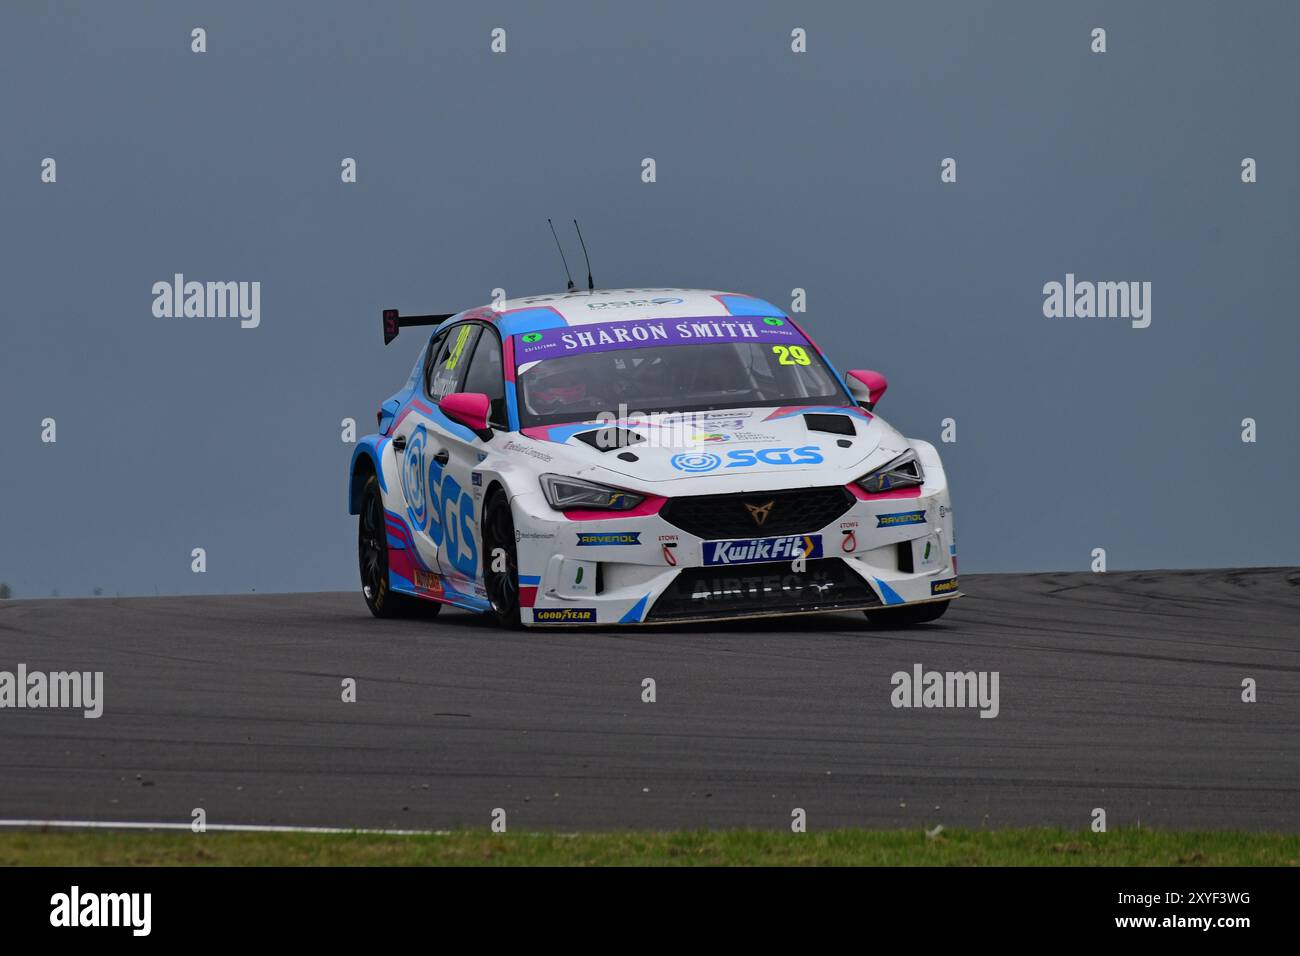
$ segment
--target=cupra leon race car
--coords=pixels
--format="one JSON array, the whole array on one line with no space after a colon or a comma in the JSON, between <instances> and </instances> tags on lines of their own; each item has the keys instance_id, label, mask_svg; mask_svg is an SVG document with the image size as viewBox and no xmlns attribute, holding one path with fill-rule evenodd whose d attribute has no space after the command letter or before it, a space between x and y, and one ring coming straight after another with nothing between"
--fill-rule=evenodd
<instances>
[{"instance_id":1,"label":"cupra leon race car","mask_svg":"<svg viewBox=\"0 0 1300 956\"><path fill-rule=\"evenodd\" d=\"M874 624L914 624L936 620L958 594L952 509L942 463L932 444L904 437L872 411L887 387L882 374L858 370L841 376L791 317L767 302L742 294L672 289L627 289L564 293L512 300L451 315L402 317L393 309L383 315L386 344L404 327L436 325L405 384L378 412L378 432L359 440L350 467L349 506L359 516L359 558L364 597L376 617L430 613L445 604L492 614L504 625L648 624L859 610Z\"/></svg>"}]
</instances>

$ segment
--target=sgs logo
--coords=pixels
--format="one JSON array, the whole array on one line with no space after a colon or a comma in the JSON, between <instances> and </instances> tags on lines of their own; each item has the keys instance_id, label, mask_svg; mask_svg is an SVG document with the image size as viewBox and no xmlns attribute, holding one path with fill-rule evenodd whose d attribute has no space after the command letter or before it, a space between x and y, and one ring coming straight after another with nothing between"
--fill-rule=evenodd
<instances>
[{"instance_id":1,"label":"sgs logo","mask_svg":"<svg viewBox=\"0 0 1300 956\"><path fill-rule=\"evenodd\" d=\"M401 471L403 492L406 498L408 517L413 527L426 533L435 546L441 548L445 542L446 552L455 570L473 579L477 570L478 551L474 536L474 500L470 492L462 488L453 476L444 472L443 466L435 460L426 461L427 433L424 425L419 425L408 439Z\"/></svg>"},{"instance_id":2,"label":"sgs logo","mask_svg":"<svg viewBox=\"0 0 1300 956\"><path fill-rule=\"evenodd\" d=\"M407 503L408 518L413 528L424 531L428 518L428 510L426 505L424 457L427 435L425 427L420 425L409 437L404 453L401 457L400 475L404 498Z\"/></svg>"},{"instance_id":3,"label":"sgs logo","mask_svg":"<svg viewBox=\"0 0 1300 956\"><path fill-rule=\"evenodd\" d=\"M825 461L818 446L804 446L797 448L736 449L727 452L725 468L751 467L758 464L783 465L819 464ZM722 465L723 459L713 453L685 453L673 456L670 462L676 470L696 473L712 471Z\"/></svg>"},{"instance_id":4,"label":"sgs logo","mask_svg":"<svg viewBox=\"0 0 1300 956\"><path fill-rule=\"evenodd\" d=\"M757 464L784 465L817 464L824 461L818 446L803 446L795 449L786 448L740 449L727 452L728 463L726 468L748 467Z\"/></svg>"}]
</instances>

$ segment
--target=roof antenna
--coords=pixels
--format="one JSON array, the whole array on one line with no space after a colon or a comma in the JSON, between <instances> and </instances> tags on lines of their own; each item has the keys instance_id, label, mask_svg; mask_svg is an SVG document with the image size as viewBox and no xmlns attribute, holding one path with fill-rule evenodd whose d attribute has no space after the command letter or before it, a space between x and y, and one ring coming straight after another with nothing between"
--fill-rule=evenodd
<instances>
[{"instance_id":1,"label":"roof antenna","mask_svg":"<svg viewBox=\"0 0 1300 956\"><path fill-rule=\"evenodd\" d=\"M588 279L589 291L594 291L594 282L592 276L589 257L576 218L573 221L583 250L588 270Z\"/></svg>"},{"instance_id":2,"label":"roof antenna","mask_svg":"<svg viewBox=\"0 0 1300 956\"><path fill-rule=\"evenodd\" d=\"M548 217L547 221L551 229L557 245L557 249L559 250L565 270L567 279L567 291L574 291L575 285L572 279L562 247L559 242L552 220Z\"/></svg>"}]
</instances>

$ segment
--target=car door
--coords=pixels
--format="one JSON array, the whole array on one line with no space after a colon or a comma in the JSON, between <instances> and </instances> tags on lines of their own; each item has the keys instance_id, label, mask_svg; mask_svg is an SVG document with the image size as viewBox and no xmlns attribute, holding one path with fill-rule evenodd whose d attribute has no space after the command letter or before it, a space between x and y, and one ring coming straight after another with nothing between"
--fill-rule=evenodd
<instances>
[{"instance_id":1,"label":"car door","mask_svg":"<svg viewBox=\"0 0 1300 956\"><path fill-rule=\"evenodd\" d=\"M438 563L448 595L465 603L480 603L483 598L479 554L478 509L471 476L481 458L485 443L472 430L448 418L436 405L446 395L466 390L463 386L476 344L483 335L496 336L478 323L471 322L451 327L428 372L426 392L431 411L428 450L428 480L431 541L436 539Z\"/></svg>"},{"instance_id":2,"label":"car door","mask_svg":"<svg viewBox=\"0 0 1300 956\"><path fill-rule=\"evenodd\" d=\"M432 338L425 354L425 361L414 377L413 391L396 413L397 421L391 436L405 508L404 518L410 530L414 551L412 586L419 592L440 597L442 588L439 570L438 551L442 539L441 520L433 513L430 483L430 457L439 445L435 422L432 417L434 407L427 400L426 387L431 368L445 348L448 335L443 331Z\"/></svg>"}]
</instances>

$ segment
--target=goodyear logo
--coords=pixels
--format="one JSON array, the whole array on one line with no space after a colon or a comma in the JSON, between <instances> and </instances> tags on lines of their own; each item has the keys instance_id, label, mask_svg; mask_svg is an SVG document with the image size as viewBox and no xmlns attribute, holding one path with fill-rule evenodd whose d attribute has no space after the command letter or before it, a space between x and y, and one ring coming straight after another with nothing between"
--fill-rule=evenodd
<instances>
[{"instance_id":1,"label":"goodyear logo","mask_svg":"<svg viewBox=\"0 0 1300 956\"><path fill-rule=\"evenodd\" d=\"M930 590L932 595L940 595L954 592L958 590L958 579L954 576L953 578L931 582Z\"/></svg>"},{"instance_id":2,"label":"goodyear logo","mask_svg":"<svg viewBox=\"0 0 1300 956\"><path fill-rule=\"evenodd\" d=\"M813 559L822 557L822 535L816 534L766 538L722 540L705 542L703 559L706 566L743 564L776 561L789 561L799 558Z\"/></svg>"},{"instance_id":3,"label":"goodyear logo","mask_svg":"<svg viewBox=\"0 0 1300 956\"><path fill-rule=\"evenodd\" d=\"M639 532L579 533L577 535L577 546L591 546L640 545Z\"/></svg>"},{"instance_id":4,"label":"goodyear logo","mask_svg":"<svg viewBox=\"0 0 1300 956\"><path fill-rule=\"evenodd\" d=\"M596 612L594 608L561 608L559 609L542 609L534 611L534 622L539 623L569 623L596 622Z\"/></svg>"},{"instance_id":5,"label":"goodyear logo","mask_svg":"<svg viewBox=\"0 0 1300 956\"><path fill-rule=\"evenodd\" d=\"M925 523L925 510L911 511L878 515L878 521L877 528L904 526Z\"/></svg>"}]
</instances>

